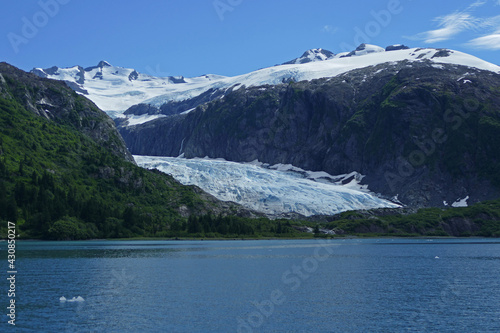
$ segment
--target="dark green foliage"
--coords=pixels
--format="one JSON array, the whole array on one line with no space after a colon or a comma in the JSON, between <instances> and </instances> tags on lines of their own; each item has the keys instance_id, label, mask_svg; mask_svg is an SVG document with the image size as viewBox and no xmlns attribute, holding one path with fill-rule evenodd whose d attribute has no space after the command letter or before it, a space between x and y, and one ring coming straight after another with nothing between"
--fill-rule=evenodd
<instances>
[{"instance_id":1,"label":"dark green foliage","mask_svg":"<svg viewBox=\"0 0 500 333\"><path fill-rule=\"evenodd\" d=\"M13 99L0 98L1 155L0 160L0 220L17 222L24 236L63 239L83 239L91 237L121 237L133 228L140 235L145 234L144 225L149 213L155 215L164 229L168 220L182 218L171 208L184 202L189 196L191 205L197 206L202 200L188 189L183 187L168 176L143 170L128 162L114 158L110 152L86 136L76 131L70 125L62 125L35 115L27 111ZM133 209L134 204L141 208Z\"/></svg>"},{"instance_id":2,"label":"dark green foliage","mask_svg":"<svg viewBox=\"0 0 500 333\"><path fill-rule=\"evenodd\" d=\"M109 119L86 99L77 95L60 83L34 78L13 69L7 68L9 75L2 73L7 84L0 84L0 157L0 235L6 237L6 221L16 222L21 237L57 239L80 239L114 237L155 236L172 229L186 233L186 218L179 213L180 206L190 214L203 214L217 207L217 203L206 201L199 190L181 185L170 176L157 172L145 170L126 160L121 154L125 149L113 127L108 127L107 131L93 131L92 128L111 126ZM37 89L43 89L64 106L54 118L49 119L26 109L25 105L36 105L35 94ZM246 229L240 227L235 233L246 233ZM0 69L5 70L6 66L2 64Z\"/></svg>"},{"instance_id":3,"label":"dark green foliage","mask_svg":"<svg viewBox=\"0 0 500 333\"><path fill-rule=\"evenodd\" d=\"M200 216L191 216L185 224L172 223L169 230L160 233L159 236L166 237L186 237L209 238L240 238L283 237L305 237L292 227L290 221L283 220L273 221L266 218L262 218L256 219L231 216L221 216L204 215Z\"/></svg>"},{"instance_id":4,"label":"dark green foliage","mask_svg":"<svg viewBox=\"0 0 500 333\"><path fill-rule=\"evenodd\" d=\"M467 236L500 237L500 199L481 203L469 207L457 208L429 208L421 209L414 213L409 213L404 210L383 209L365 212L347 212L337 215L335 221L326 224L326 228L340 230L347 234L363 234L405 236Z\"/></svg>"}]
</instances>

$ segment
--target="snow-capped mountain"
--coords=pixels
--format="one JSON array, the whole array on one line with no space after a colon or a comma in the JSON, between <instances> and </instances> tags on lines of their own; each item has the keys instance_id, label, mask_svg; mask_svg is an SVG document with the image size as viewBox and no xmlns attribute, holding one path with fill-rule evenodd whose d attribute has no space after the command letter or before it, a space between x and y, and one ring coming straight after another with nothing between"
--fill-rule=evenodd
<instances>
[{"instance_id":1,"label":"snow-capped mountain","mask_svg":"<svg viewBox=\"0 0 500 333\"><path fill-rule=\"evenodd\" d=\"M359 209L384 208L394 208L400 206L392 202L376 196L359 183L363 176L355 172L346 175L332 176L324 172L310 172L288 165L282 165L268 166L258 162L248 163L237 163L228 161L203 158L190 159L166 157L134 156L138 165L150 169L154 168L171 175L185 185L196 185L223 201L230 201L238 203L247 208L277 217L282 214L295 213L306 216L317 215L333 215L345 211Z\"/></svg>"},{"instance_id":2,"label":"snow-capped mountain","mask_svg":"<svg viewBox=\"0 0 500 333\"><path fill-rule=\"evenodd\" d=\"M290 64L302 64L312 62L323 61L335 58L335 54L333 52L320 48L318 49L312 49L307 51L300 57L287 62L283 63L283 65Z\"/></svg>"},{"instance_id":3,"label":"snow-capped mountain","mask_svg":"<svg viewBox=\"0 0 500 333\"><path fill-rule=\"evenodd\" d=\"M401 49L392 51L382 51L303 64L279 66L220 81L231 88L211 89L204 97L219 95L212 103L198 97L180 102L161 100L164 96L155 98L164 117L133 126L120 125L120 131L131 152L136 155L202 157L206 156L241 162L256 160L271 164L291 164L306 170L325 171L332 175L349 173L356 170L366 176L362 181L373 191L389 197L398 196L403 203L419 207L441 205L469 196L469 203L495 198L500 191L494 184L499 153L491 143L495 141L500 114L500 67L456 51L433 49ZM262 85L262 82L279 82L286 74L300 82ZM130 110L144 113L148 106L154 113L156 106L144 105L144 109ZM245 83L232 88L231 83Z\"/></svg>"},{"instance_id":4,"label":"snow-capped mountain","mask_svg":"<svg viewBox=\"0 0 500 333\"><path fill-rule=\"evenodd\" d=\"M185 89L193 85L205 85L210 82L220 80L224 76L212 75L205 75L194 78L186 78L179 76L158 77L146 74L140 73L134 69L113 66L109 63L105 61L101 61L95 66L84 68L80 66L76 66L68 68L60 68L55 66L47 69L35 68L31 72L41 77L65 81L72 89L79 93L84 95L93 101L98 107L112 116L119 116L127 109L132 106L162 94L172 89L167 87L169 87L181 84Z\"/></svg>"},{"instance_id":5,"label":"snow-capped mountain","mask_svg":"<svg viewBox=\"0 0 500 333\"><path fill-rule=\"evenodd\" d=\"M337 76L356 69L401 61L418 62L429 61L436 64L457 64L500 73L500 67L459 51L428 48L415 48L409 49L401 45L392 45L385 49L374 45L362 44L352 52L328 56L327 50L306 52L304 55L308 60L311 56L315 60L327 58L322 61L288 64L266 68L249 73L232 77L213 75L205 75L194 78L174 77L156 77L138 72L133 69L112 66L103 60L96 66L83 69L79 66L64 68L53 67L47 70L37 68L31 71L39 76L66 81L74 90L85 95L110 115L119 116L130 107L141 103L152 106L147 113L151 115L161 113L160 107L168 103L176 103L194 98L208 92L210 96L200 100L204 103L223 96L229 91L243 87L250 87L279 84L284 82L310 80ZM177 113L187 112L197 106L190 104L184 108L176 108ZM150 117L142 121L156 119L155 117Z\"/></svg>"},{"instance_id":6,"label":"snow-capped mountain","mask_svg":"<svg viewBox=\"0 0 500 333\"><path fill-rule=\"evenodd\" d=\"M113 111L124 118L118 125L129 150L136 155L210 157L243 162L258 160L271 164L292 164L305 170L325 171L331 174L345 174L357 170L366 176L363 181L370 189L387 197L398 196L403 203L417 207L434 206L468 197L472 203L493 198L500 192L495 184L499 154L491 144L490 133L496 133L499 94L500 66L458 51L432 48L411 48L398 44L385 48L363 43L356 50L330 57L321 52L306 52L304 57L315 61L279 65L232 77L210 75L189 79L181 77L156 78L103 62L92 68L33 70L39 75L62 79L80 93L84 93L109 114ZM189 180L201 187L215 170L205 166L197 171L207 175L199 179L178 172L176 178ZM302 214L323 213L314 202L300 198L308 203ZM284 192L260 190L275 197L283 210ZM348 203L341 209L355 209L360 207L357 199L349 198ZM216 179L232 179L230 174L222 173ZM316 192L303 190L313 197L321 197ZM247 201L256 201L257 194L253 193ZM293 199L287 204L292 206L300 200ZM265 201L270 211L277 208ZM235 190L240 195L249 191Z\"/></svg>"},{"instance_id":7,"label":"snow-capped mountain","mask_svg":"<svg viewBox=\"0 0 500 333\"><path fill-rule=\"evenodd\" d=\"M352 55L346 54L329 60L300 64L284 65L267 68L234 77L228 77L210 82L196 85L178 85L165 87L166 93L141 102L157 109L152 113L163 113L161 109L165 109L170 114L169 105L192 99L209 91L211 98L207 99L202 99L200 104L219 98L236 89L279 84L294 81L310 81L316 79L335 77L357 69L377 66L385 63L392 64L403 61L419 63L428 61L439 66L443 64L452 64L468 66L500 73L500 67L470 55L457 51L437 49L421 49L417 48L388 51L373 46L365 45L362 50L354 51ZM183 109L177 108L177 113L186 112L193 109L198 105L190 103Z\"/></svg>"}]
</instances>

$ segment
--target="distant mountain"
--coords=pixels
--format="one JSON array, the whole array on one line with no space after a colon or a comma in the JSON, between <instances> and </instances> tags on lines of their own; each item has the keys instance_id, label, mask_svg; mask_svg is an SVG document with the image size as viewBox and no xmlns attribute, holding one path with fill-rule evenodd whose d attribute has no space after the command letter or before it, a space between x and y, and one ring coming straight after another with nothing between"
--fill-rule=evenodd
<instances>
[{"instance_id":1,"label":"distant mountain","mask_svg":"<svg viewBox=\"0 0 500 333\"><path fill-rule=\"evenodd\" d=\"M488 70L499 71L499 67L458 51L412 48L399 44L389 46L385 49L374 45L362 44L356 50L331 56L329 51L321 49L305 51L303 60L311 58L318 61L270 67L234 77L227 77L211 74L193 78L175 77L157 77L140 73L133 69L111 66L108 62L102 61L96 66L85 68L78 66L67 68L54 67L47 69L36 68L31 71L38 76L65 81L69 87L92 100L99 107L114 118L122 117L129 118L129 124L138 124L159 118L163 115L171 115L190 111L200 105L222 97L228 92L243 87L253 87L265 85L275 85L292 81L311 80L337 76L355 69L391 62L407 60L411 62L429 60L436 63L453 63Z\"/></svg>"},{"instance_id":2,"label":"distant mountain","mask_svg":"<svg viewBox=\"0 0 500 333\"><path fill-rule=\"evenodd\" d=\"M35 68L30 72L42 78L47 78L64 81L71 88L77 92L86 96L92 100L97 106L106 112L111 116L117 116L130 107L143 101L162 94L169 90L166 87L181 84L205 83L222 78L221 76L213 75L205 75L197 78L187 79L181 76L156 77L151 75L140 73L134 69L116 67L105 61L100 61L97 65L85 68L78 66L67 68L60 68L56 66L47 69Z\"/></svg>"},{"instance_id":3,"label":"distant mountain","mask_svg":"<svg viewBox=\"0 0 500 333\"><path fill-rule=\"evenodd\" d=\"M467 66L500 73L500 67L464 53L452 50L428 49L418 48L408 49L404 46L400 45L388 47L389 52L383 48L372 45L363 44L351 53L338 54L332 59L299 64L277 66L266 68L238 76L218 79L208 82L201 82L190 84L181 84L165 87L166 93L144 101L123 113L128 117L136 115L156 115L160 114L169 115L192 111L196 106L221 98L228 93L237 89L270 85L277 85L290 82L309 81L317 79L337 77L353 70L388 63L407 61L416 63L429 61L437 66L441 64L453 64ZM151 118L143 118L142 121L151 121ZM141 121L136 120L135 125Z\"/></svg>"}]
</instances>

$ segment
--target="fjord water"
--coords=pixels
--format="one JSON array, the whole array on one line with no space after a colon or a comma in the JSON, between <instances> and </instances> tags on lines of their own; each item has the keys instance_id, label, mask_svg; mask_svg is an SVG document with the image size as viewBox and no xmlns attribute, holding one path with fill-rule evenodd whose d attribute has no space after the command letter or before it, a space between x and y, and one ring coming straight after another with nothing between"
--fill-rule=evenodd
<instances>
[{"instance_id":1,"label":"fjord water","mask_svg":"<svg viewBox=\"0 0 500 333\"><path fill-rule=\"evenodd\" d=\"M73 242L17 242L16 331L29 332L343 332L500 332L500 239L345 239L337 240L178 241L95 241ZM6 314L8 284L4 279L1 303ZM7 270L6 242L0 242L5 274ZM59 302L61 295L69 299L80 295L85 302ZM9 329L5 314L1 332Z\"/></svg>"}]
</instances>

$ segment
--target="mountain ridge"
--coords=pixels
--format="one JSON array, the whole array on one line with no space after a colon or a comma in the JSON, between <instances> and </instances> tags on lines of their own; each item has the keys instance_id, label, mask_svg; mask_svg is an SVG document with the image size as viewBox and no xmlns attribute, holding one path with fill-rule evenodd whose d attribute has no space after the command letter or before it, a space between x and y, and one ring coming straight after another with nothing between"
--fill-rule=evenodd
<instances>
[{"instance_id":1,"label":"mountain ridge","mask_svg":"<svg viewBox=\"0 0 500 333\"><path fill-rule=\"evenodd\" d=\"M339 75L354 69L377 65L381 63L407 60L416 62L428 59L438 64L449 63L467 65L500 73L500 67L464 53L451 50L424 48L416 48L410 49L406 46L399 44L389 46L384 49L375 45L361 44L357 49L349 53L338 54L333 58L329 60L290 65L279 65L232 77L226 77L214 75L206 75L194 78L173 77L161 78L156 78L149 75L139 73L133 69L127 69L120 67L107 67L103 74L109 81L104 80L99 76L95 77L98 70L94 68L93 72L88 72L87 85L77 83L81 78L81 74L77 74L78 68L73 67L66 70L60 69L61 73L57 75L45 73L41 68L32 70L35 74L52 78L66 80L73 89L82 93L87 92L89 97L102 109L114 117L123 117L123 113L132 106L143 104L150 106L149 114L159 114L163 113L162 107L168 109L167 103L178 103L195 98L212 90L219 96L233 89L243 86L249 87L270 84L279 84L284 82L310 80ZM133 72L137 72L139 79L130 82L129 75ZM178 113L185 112L193 108L178 109ZM172 111L166 111L167 115Z\"/></svg>"}]
</instances>

